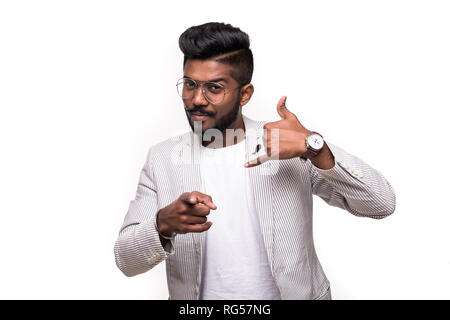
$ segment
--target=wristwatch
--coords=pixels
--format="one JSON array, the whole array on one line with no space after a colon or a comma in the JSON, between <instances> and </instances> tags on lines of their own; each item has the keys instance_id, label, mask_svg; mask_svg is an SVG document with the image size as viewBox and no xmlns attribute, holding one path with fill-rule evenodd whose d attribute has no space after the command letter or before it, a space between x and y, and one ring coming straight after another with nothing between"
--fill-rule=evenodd
<instances>
[{"instance_id":1,"label":"wristwatch","mask_svg":"<svg viewBox=\"0 0 450 320\"><path fill-rule=\"evenodd\" d=\"M300 158L304 159L302 160L310 159L317 155L323 147L324 145L324 141L322 135L316 132L312 131L307 136L305 142L307 150L306 152L302 154Z\"/></svg>"}]
</instances>

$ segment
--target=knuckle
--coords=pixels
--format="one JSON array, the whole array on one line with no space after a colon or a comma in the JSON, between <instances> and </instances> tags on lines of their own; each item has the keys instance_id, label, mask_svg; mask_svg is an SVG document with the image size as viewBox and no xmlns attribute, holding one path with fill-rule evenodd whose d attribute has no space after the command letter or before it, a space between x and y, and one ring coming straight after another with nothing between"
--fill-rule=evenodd
<instances>
[{"instance_id":1,"label":"knuckle","mask_svg":"<svg viewBox=\"0 0 450 320\"><path fill-rule=\"evenodd\" d=\"M190 194L190 192L184 192L184 194L183 192L179 198L180 200L184 200L189 198Z\"/></svg>"},{"instance_id":2,"label":"knuckle","mask_svg":"<svg viewBox=\"0 0 450 320\"><path fill-rule=\"evenodd\" d=\"M184 204L178 203L177 204L175 207L176 212L179 214L183 213L185 211L186 207Z\"/></svg>"}]
</instances>

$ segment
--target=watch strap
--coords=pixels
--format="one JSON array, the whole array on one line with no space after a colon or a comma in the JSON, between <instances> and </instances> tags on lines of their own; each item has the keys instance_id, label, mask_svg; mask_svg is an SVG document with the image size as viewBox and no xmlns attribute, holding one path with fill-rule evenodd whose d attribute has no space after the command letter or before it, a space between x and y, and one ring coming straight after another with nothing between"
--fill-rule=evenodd
<instances>
[{"instance_id":1,"label":"watch strap","mask_svg":"<svg viewBox=\"0 0 450 320\"><path fill-rule=\"evenodd\" d=\"M308 159L310 159L317 155L320 152L317 152L311 149L307 149L306 152L301 155L301 158Z\"/></svg>"}]
</instances>

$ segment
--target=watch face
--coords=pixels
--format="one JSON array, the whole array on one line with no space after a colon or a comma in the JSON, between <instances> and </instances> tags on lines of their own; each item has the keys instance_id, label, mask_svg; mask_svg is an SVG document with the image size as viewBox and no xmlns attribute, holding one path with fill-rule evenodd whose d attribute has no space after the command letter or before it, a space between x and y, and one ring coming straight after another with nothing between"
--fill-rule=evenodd
<instances>
[{"instance_id":1,"label":"watch face","mask_svg":"<svg viewBox=\"0 0 450 320\"><path fill-rule=\"evenodd\" d=\"M316 150L320 150L323 147L324 143L323 139L320 135L316 134L311 134L308 138L308 143L312 148Z\"/></svg>"}]
</instances>

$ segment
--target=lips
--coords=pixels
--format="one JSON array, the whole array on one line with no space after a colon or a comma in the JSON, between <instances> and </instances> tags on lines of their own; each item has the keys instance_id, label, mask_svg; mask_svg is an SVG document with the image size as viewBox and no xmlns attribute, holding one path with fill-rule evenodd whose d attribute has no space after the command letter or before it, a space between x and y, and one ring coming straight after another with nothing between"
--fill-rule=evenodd
<instances>
[{"instance_id":1,"label":"lips","mask_svg":"<svg viewBox=\"0 0 450 320\"><path fill-rule=\"evenodd\" d=\"M206 114L198 112L191 112L191 117L195 120L200 120L202 121L208 119L210 116Z\"/></svg>"}]
</instances>

